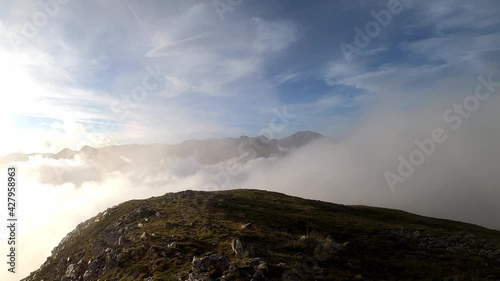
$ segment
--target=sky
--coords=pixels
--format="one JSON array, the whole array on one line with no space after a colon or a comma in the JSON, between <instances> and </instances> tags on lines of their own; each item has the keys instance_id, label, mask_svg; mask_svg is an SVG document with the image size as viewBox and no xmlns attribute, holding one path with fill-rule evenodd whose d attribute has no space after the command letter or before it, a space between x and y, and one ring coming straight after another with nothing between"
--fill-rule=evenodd
<instances>
[{"instance_id":1,"label":"sky","mask_svg":"<svg viewBox=\"0 0 500 281\"><path fill-rule=\"evenodd\" d=\"M280 137L302 130L311 130L336 138L348 137L365 116L381 105L402 110L425 105L434 96L462 94L478 75L487 75L497 68L499 49L499 4L495 0L415 1L250 1L203 0L193 1L75 1L59 0L25 1L3 0L0 15L0 72L3 78L0 129L10 133L2 138L2 154L13 152L56 152L66 147L77 149L85 145L96 146L129 143L176 143L183 140L262 134L277 110L284 110L297 117L283 130L267 134L272 137Z\"/></svg>"},{"instance_id":2,"label":"sky","mask_svg":"<svg viewBox=\"0 0 500 281\"><path fill-rule=\"evenodd\" d=\"M99 147L114 144L145 143L178 143L182 140L264 135L270 138L280 138L302 130L314 131L333 138L336 142L316 143L294 152L282 159L255 159L242 163L235 159L204 166L190 159L166 159L169 169L159 171L157 162L136 171L101 171L96 163L84 158L56 160L35 156L22 165L20 197L26 207L20 209L24 230L20 231L22 278L40 266L57 243L80 222L113 205L135 198L146 198L189 188L203 190L208 185L220 189L244 187L274 190L298 196L344 204L360 204L395 208L430 216L465 221L500 230L498 219L500 136L499 112L500 4L495 0L401 0L275 1L253 0L119 0L100 1L52 0L30 1L0 0L0 90L0 155L16 152L58 152L64 148ZM234 166L240 171L221 186L218 177ZM51 172L61 170L74 177L65 180L51 179ZM0 237L6 237L5 229L0 231ZM0 275L2 281L13 277Z\"/></svg>"}]
</instances>

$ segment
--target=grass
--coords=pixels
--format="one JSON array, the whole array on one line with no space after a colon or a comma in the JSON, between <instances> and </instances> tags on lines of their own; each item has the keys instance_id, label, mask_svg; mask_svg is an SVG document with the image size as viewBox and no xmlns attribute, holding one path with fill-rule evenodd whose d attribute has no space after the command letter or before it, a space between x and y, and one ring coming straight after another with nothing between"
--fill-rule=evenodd
<instances>
[{"instance_id":1,"label":"grass","mask_svg":"<svg viewBox=\"0 0 500 281\"><path fill-rule=\"evenodd\" d=\"M99 238L101 233L123 216L131 213L140 206L145 206L159 212L160 216L149 217L143 228L133 228L126 236L132 241L123 249L112 248L133 254L122 264L105 273L99 280L141 280L150 276L155 280L177 280L177 276L189 270L193 256L202 256L217 253L228 257L233 264L242 265L249 262L249 257L238 258L232 253L230 242L234 237L253 245L257 256L269 263L269 280L283 280L282 275L287 272L298 272L303 281L313 277L313 269L321 269L326 280L351 280L359 274L368 280L443 280L452 277L462 280L487 280L488 276L500 276L500 270L492 266L485 266L484 258L460 253L438 252L426 253L410 242L399 241L386 233L392 229L404 229L409 232L418 231L423 235L437 237L471 234L488 242L476 246L496 250L500 245L500 233L474 225L414 215L403 211L361 206L346 206L288 196L278 193L253 190L233 190L207 193L189 192L170 194L145 200L137 200L126 202L111 210L105 218L95 223L91 219L88 227L68 242L54 260L37 272L36 280L55 280L63 275L66 268L63 261L69 257L86 262L97 259L89 254L90 243ZM343 250L333 250L323 247L329 238L341 243L350 242ZM135 220L119 227L134 227L140 222ZM143 232L156 235L145 240L139 238ZM177 248L173 249L166 247L171 242L177 242ZM252 223L251 227L241 228L245 223ZM249 280L246 276L236 280Z\"/></svg>"}]
</instances>

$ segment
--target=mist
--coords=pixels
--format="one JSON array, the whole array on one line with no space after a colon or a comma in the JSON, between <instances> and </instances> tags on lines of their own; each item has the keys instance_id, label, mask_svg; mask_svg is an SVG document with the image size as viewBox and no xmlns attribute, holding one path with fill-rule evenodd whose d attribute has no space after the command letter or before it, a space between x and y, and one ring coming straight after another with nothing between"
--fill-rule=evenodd
<instances>
[{"instance_id":1,"label":"mist","mask_svg":"<svg viewBox=\"0 0 500 281\"><path fill-rule=\"evenodd\" d=\"M386 102L365 116L351 134L342 139L321 139L282 155L258 156L259 146L249 143L236 156L223 150L212 153L231 156L226 160L201 163L194 157L176 157L158 158L158 151L141 150L139 164L122 156L119 161L129 163L125 166L117 163L96 163L94 159L79 155L69 159L54 159L31 155L29 161L15 163L19 171L19 240L22 246L18 253L22 271L17 276L25 276L40 266L63 237L79 223L110 207L128 200L145 198L188 189L210 191L239 188L263 189L308 198L343 204L376 206L399 209L423 215L467 222L500 230L500 207L497 202L500 197L499 181L500 137L500 102L495 95L481 101L463 119L453 112L454 105L461 103L471 95L437 97L424 106L402 109L391 106ZM413 165L412 175L401 175L398 169L401 164L401 157L411 163L410 154L419 165ZM427 147L429 151L423 151L417 144L434 139L440 140ZM440 133L439 138L434 137L437 129Z\"/></svg>"}]
</instances>

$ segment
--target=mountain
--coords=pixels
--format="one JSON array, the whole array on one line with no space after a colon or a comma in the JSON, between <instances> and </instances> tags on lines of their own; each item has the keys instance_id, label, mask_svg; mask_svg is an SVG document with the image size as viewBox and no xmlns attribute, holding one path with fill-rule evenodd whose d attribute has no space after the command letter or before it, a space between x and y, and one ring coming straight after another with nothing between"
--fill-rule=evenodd
<instances>
[{"instance_id":1,"label":"mountain","mask_svg":"<svg viewBox=\"0 0 500 281\"><path fill-rule=\"evenodd\" d=\"M311 142L325 137L319 134L311 132L300 132L283 139L269 139L263 136L255 137L242 136L238 138L210 139L200 140L190 140L177 144L171 145L167 144L131 145L116 145L99 148L95 148L86 146L78 151L75 151L67 148L55 154L48 153L42 154L27 154L17 153L8 155L0 158L0 166L5 167L8 163L15 162L24 162L29 160L29 157L39 156L50 159L70 159L78 156L87 158L106 170L112 171L128 167L132 162L137 166L174 158L192 158L199 163L203 165L213 164L235 158L240 158L246 154L250 154L244 160L248 160L260 157L282 156L290 151L301 147Z\"/></svg>"},{"instance_id":2,"label":"mountain","mask_svg":"<svg viewBox=\"0 0 500 281\"><path fill-rule=\"evenodd\" d=\"M288 137L282 139L278 141L278 143L281 147L292 148L298 148L311 142L324 138L324 136L320 134L314 132L306 131L302 131L294 134Z\"/></svg>"},{"instance_id":3,"label":"mountain","mask_svg":"<svg viewBox=\"0 0 500 281\"><path fill-rule=\"evenodd\" d=\"M143 200L129 201L113 207L82 223L62 240L39 270L32 273L23 281L56 280L102 280L205 280L388 280L499 280L500 274L500 232L469 224L419 216L401 211L363 206L348 206L303 199L273 192L243 189L217 192L185 191Z\"/></svg>"}]
</instances>

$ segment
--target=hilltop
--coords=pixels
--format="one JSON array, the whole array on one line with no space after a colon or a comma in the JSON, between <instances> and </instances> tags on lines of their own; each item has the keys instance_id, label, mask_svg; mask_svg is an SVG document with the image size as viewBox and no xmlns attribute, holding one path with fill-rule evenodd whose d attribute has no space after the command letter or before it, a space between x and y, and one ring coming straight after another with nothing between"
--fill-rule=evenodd
<instances>
[{"instance_id":1,"label":"hilltop","mask_svg":"<svg viewBox=\"0 0 500 281\"><path fill-rule=\"evenodd\" d=\"M108 209L80 224L62 240L42 266L23 281L54 280L192 280L374 280L500 280L500 232L469 224L414 215L402 211L362 206L348 206L288 196L280 193L254 190L232 190L212 192L185 191L148 199L129 201Z\"/></svg>"}]
</instances>

